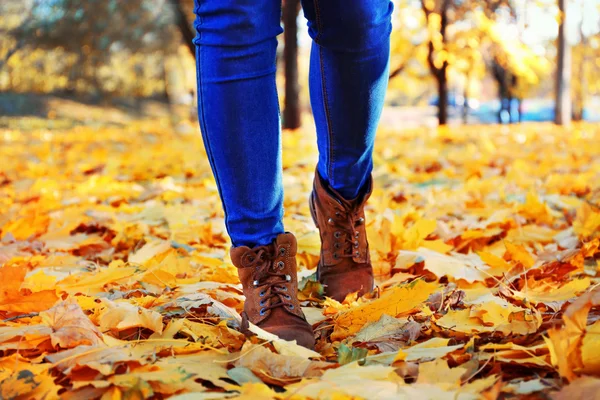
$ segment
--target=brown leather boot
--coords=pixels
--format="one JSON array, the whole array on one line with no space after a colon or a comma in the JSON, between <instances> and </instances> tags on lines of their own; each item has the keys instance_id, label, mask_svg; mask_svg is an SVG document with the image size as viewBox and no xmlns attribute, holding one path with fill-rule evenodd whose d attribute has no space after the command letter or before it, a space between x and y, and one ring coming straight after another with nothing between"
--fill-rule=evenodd
<instances>
[{"instance_id":1,"label":"brown leather boot","mask_svg":"<svg viewBox=\"0 0 600 400\"><path fill-rule=\"evenodd\" d=\"M296 261L297 243L293 233L284 233L277 236L272 244L252 248L241 246L232 248L230 253L233 264L237 269L246 299L242 316L242 327L249 321L271 333L289 341L296 340L297 344L313 350L315 343L312 328L306 320L297 298L297 270Z\"/></svg>"},{"instance_id":2,"label":"brown leather boot","mask_svg":"<svg viewBox=\"0 0 600 400\"><path fill-rule=\"evenodd\" d=\"M343 301L347 294L359 291L360 296L373 290L374 281L365 226L364 206L372 191L372 177L368 181L366 190L353 200L346 200L326 183L316 171L309 205L313 219L320 232L321 244L320 259L317 270L318 281L325 286L325 295L339 301Z\"/></svg>"}]
</instances>

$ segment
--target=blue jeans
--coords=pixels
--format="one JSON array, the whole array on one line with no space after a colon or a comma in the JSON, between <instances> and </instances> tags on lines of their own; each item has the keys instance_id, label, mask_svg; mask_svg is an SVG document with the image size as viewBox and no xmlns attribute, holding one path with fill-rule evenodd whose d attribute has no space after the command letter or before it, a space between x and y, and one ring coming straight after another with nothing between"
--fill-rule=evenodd
<instances>
[{"instance_id":1,"label":"blue jeans","mask_svg":"<svg viewBox=\"0 0 600 400\"><path fill-rule=\"evenodd\" d=\"M196 49L199 121L205 146L224 207L226 226L234 246L252 246L268 244L283 231L283 201L280 118L275 77L277 37L282 31L280 24L281 0L195 0ZM310 98L316 126L319 155L317 172L346 199L356 198L372 171L372 155L375 133L382 109L388 78L392 4L391 0L303 0L302 4L312 40L309 80Z\"/></svg>"}]
</instances>

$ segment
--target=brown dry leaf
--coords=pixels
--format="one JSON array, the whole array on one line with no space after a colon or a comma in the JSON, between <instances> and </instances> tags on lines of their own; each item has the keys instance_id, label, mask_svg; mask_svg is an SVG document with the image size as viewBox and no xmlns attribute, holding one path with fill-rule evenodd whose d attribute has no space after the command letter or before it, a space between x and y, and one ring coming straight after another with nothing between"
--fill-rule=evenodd
<instances>
[{"instance_id":1,"label":"brown dry leaf","mask_svg":"<svg viewBox=\"0 0 600 400\"><path fill-rule=\"evenodd\" d=\"M273 353L262 346L246 343L242 349L239 358L233 363L239 367L245 367L250 369L265 382L274 384L283 385L289 384L304 378L318 377L324 372L322 370L335 366L335 364L325 362L313 361L299 357L282 355Z\"/></svg>"},{"instance_id":2,"label":"brown dry leaf","mask_svg":"<svg viewBox=\"0 0 600 400\"><path fill-rule=\"evenodd\" d=\"M226 346L230 346L233 348L241 348L242 345L245 339L244 335L227 327L225 322L222 322L217 325L211 325L185 320L177 320L182 322L182 327L178 330L183 334L189 335L194 341L208 344L215 347Z\"/></svg>"},{"instance_id":3,"label":"brown dry leaf","mask_svg":"<svg viewBox=\"0 0 600 400\"><path fill-rule=\"evenodd\" d=\"M48 310L40 313L43 322L52 328L52 332L50 335L53 346L59 346L64 349L71 348L81 345L96 345L102 343L102 335L98 329L83 312L76 300L60 301L55 306Z\"/></svg>"}]
</instances>

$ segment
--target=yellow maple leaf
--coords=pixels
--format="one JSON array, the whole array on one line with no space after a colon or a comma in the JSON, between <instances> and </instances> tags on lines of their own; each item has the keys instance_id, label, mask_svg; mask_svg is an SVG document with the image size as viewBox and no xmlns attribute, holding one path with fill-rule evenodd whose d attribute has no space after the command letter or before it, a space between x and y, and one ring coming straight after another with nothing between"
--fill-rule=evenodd
<instances>
[{"instance_id":1,"label":"yellow maple leaf","mask_svg":"<svg viewBox=\"0 0 600 400\"><path fill-rule=\"evenodd\" d=\"M339 340L349 336L359 331L362 326L369 322L377 321L384 313L394 317L407 314L413 311L433 293L439 286L434 283L427 283L422 280L418 280L411 283L391 288L378 299L369 302L350 309L337 316L334 320L334 330L331 336L332 340Z\"/></svg>"},{"instance_id":2,"label":"yellow maple leaf","mask_svg":"<svg viewBox=\"0 0 600 400\"><path fill-rule=\"evenodd\" d=\"M41 212L30 212L24 216L16 219L8 223L2 227L3 234L10 233L18 240L25 240L29 238L37 236L45 232L50 222L50 219L48 215Z\"/></svg>"},{"instance_id":3,"label":"yellow maple leaf","mask_svg":"<svg viewBox=\"0 0 600 400\"><path fill-rule=\"evenodd\" d=\"M510 260L521 263L525 268L530 268L534 265L535 261L533 257L525 247L521 245L516 245L508 241L505 241L504 244L506 248L506 254Z\"/></svg>"},{"instance_id":4,"label":"yellow maple leaf","mask_svg":"<svg viewBox=\"0 0 600 400\"><path fill-rule=\"evenodd\" d=\"M577 211L576 218L573 224L573 229L580 239L585 240L590 239L600 234L600 209L593 207L586 202L583 202L581 206Z\"/></svg>"},{"instance_id":5,"label":"yellow maple leaf","mask_svg":"<svg viewBox=\"0 0 600 400\"><path fill-rule=\"evenodd\" d=\"M587 335L587 318L589 311L592 307L600 304L600 289L596 287L595 289L581 296L567 308L563 316L563 320L564 326L552 328L548 332L549 337L546 341L550 350L552 363L558 367L559 374L570 381L574 380L585 370L586 366L582 349L585 340L586 349L585 356L585 360L592 371L597 371L598 361L596 354L598 354L598 342L596 338L597 334L598 326L591 325L592 336L586 339Z\"/></svg>"}]
</instances>

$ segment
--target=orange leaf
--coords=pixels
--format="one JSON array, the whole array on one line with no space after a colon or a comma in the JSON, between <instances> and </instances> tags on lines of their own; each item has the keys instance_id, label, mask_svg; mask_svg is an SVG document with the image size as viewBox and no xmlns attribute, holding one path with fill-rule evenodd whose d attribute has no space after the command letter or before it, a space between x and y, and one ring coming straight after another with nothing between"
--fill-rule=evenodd
<instances>
[{"instance_id":1,"label":"orange leaf","mask_svg":"<svg viewBox=\"0 0 600 400\"><path fill-rule=\"evenodd\" d=\"M0 268L0 282L2 282L2 289L0 289L0 310L12 312L36 312L46 310L54 304L58 299L54 290L48 290L27 294L20 290L22 284L26 273L26 266L13 267L5 266Z\"/></svg>"}]
</instances>

